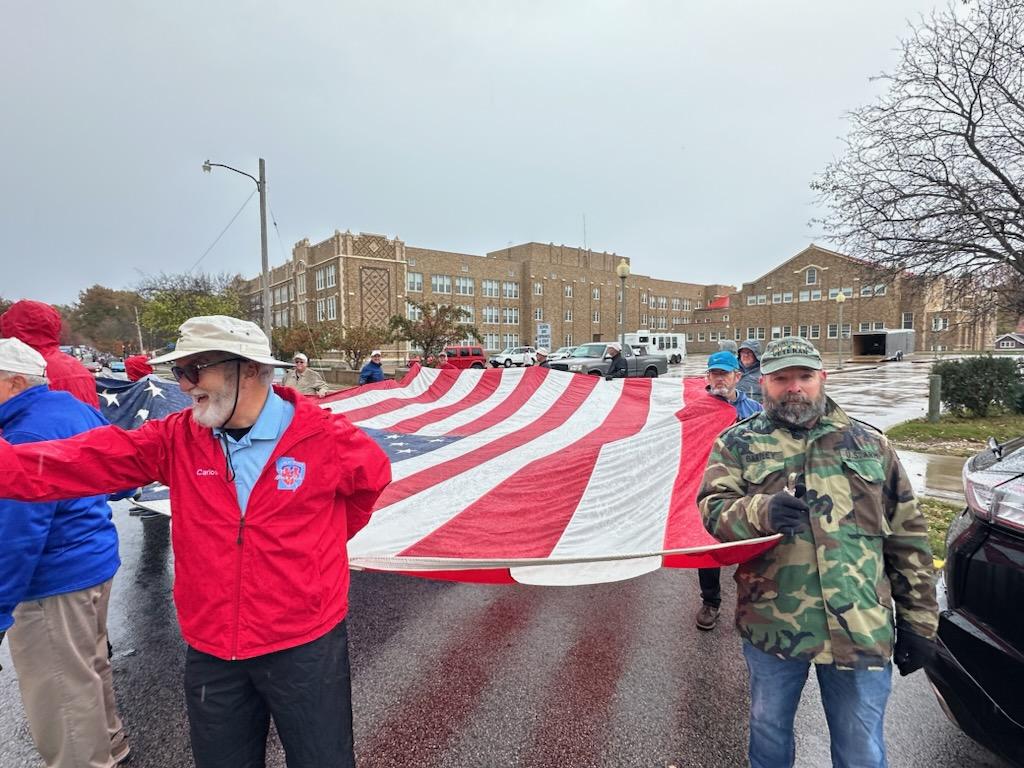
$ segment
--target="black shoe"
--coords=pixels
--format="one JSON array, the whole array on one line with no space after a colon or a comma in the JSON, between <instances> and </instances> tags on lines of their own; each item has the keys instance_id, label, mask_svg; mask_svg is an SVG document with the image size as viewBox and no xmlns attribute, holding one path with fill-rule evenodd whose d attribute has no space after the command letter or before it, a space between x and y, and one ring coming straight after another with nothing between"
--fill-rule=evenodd
<instances>
[{"instance_id":1,"label":"black shoe","mask_svg":"<svg viewBox=\"0 0 1024 768\"><path fill-rule=\"evenodd\" d=\"M706 604L704 604L698 612L696 620L696 626L700 629L706 631L713 630L718 621L720 613L720 608Z\"/></svg>"}]
</instances>

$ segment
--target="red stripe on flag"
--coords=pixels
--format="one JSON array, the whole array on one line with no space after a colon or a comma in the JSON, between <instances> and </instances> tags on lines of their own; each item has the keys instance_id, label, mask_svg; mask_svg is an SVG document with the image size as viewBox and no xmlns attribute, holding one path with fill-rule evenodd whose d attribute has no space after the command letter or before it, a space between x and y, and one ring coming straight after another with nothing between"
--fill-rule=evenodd
<instances>
[{"instance_id":1,"label":"red stripe on flag","mask_svg":"<svg viewBox=\"0 0 1024 768\"><path fill-rule=\"evenodd\" d=\"M422 368L417 364L413 364L400 381L390 379L370 384L352 386L345 390L334 393L318 401L322 404L327 404L344 400L363 394L369 391L404 388L409 385Z\"/></svg>"},{"instance_id":2,"label":"red stripe on flag","mask_svg":"<svg viewBox=\"0 0 1024 768\"><path fill-rule=\"evenodd\" d=\"M478 404L494 393L501 380L503 370L492 368L484 371L475 387L460 401L405 420L390 427L390 431L409 433L413 433L421 429Z\"/></svg>"},{"instance_id":3,"label":"red stripe on flag","mask_svg":"<svg viewBox=\"0 0 1024 768\"><path fill-rule=\"evenodd\" d=\"M572 415L598 382L593 376L574 376L573 380L552 407L532 423L514 432L477 449L471 453L428 467L405 478L391 483L377 500L376 509L380 509L423 491L441 482L487 461L557 428Z\"/></svg>"},{"instance_id":4,"label":"red stripe on flag","mask_svg":"<svg viewBox=\"0 0 1024 768\"><path fill-rule=\"evenodd\" d=\"M650 407L651 381L646 379L625 380L620 396L600 426L557 453L537 459L497 485L451 520L400 554L404 556L526 558L547 557L556 545L590 482L594 466L604 444L637 434L646 423ZM558 489L540 503L528 503L538 489ZM579 375L577 379L586 381L593 377ZM545 424L540 434L550 431Z\"/></svg>"},{"instance_id":5,"label":"red stripe on flag","mask_svg":"<svg viewBox=\"0 0 1024 768\"><path fill-rule=\"evenodd\" d=\"M395 397L373 404L354 409L343 413L351 422L355 423L391 412L408 405L430 403L441 397L451 389L457 379L457 371L442 371L424 393L412 398L403 398Z\"/></svg>"},{"instance_id":6,"label":"red stripe on flag","mask_svg":"<svg viewBox=\"0 0 1024 768\"><path fill-rule=\"evenodd\" d=\"M524 371L518 384L500 404L486 414L462 426L456 428L445 434L449 436L465 436L479 433L502 422L511 416L530 400L542 384L546 375L550 375L549 370L531 367Z\"/></svg>"},{"instance_id":7,"label":"red stripe on flag","mask_svg":"<svg viewBox=\"0 0 1024 768\"><path fill-rule=\"evenodd\" d=\"M665 549L688 548L705 544L712 545L720 543L705 531L696 501L709 455L716 437L737 420L735 408L726 402L707 393L704 380L699 378L687 378L684 382L685 407L678 413L683 448L669 509L664 542ZM729 548L706 553L664 558L666 566L685 559L685 567L716 567L721 564L739 562L746 557L736 557L740 548Z\"/></svg>"}]
</instances>

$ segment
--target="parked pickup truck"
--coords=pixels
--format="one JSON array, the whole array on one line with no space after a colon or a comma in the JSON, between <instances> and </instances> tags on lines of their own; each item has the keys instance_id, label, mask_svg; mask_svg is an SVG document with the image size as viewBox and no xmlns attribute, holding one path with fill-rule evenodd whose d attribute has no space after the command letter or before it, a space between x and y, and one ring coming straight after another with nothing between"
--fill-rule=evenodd
<instances>
[{"instance_id":1,"label":"parked pickup truck","mask_svg":"<svg viewBox=\"0 0 1024 768\"><path fill-rule=\"evenodd\" d=\"M549 363L551 369L603 376L609 372L611 358L607 354L607 342L594 342L578 346L569 357ZM627 363L627 376L632 377L647 377L654 378L667 373L667 359L665 355L638 354L627 344L621 352Z\"/></svg>"}]
</instances>

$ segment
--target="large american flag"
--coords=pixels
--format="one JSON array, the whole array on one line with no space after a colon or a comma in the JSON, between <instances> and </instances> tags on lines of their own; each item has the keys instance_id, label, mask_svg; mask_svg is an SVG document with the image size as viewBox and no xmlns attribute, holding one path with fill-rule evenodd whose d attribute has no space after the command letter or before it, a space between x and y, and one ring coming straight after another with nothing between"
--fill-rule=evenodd
<instances>
[{"instance_id":1,"label":"large american flag","mask_svg":"<svg viewBox=\"0 0 1024 768\"><path fill-rule=\"evenodd\" d=\"M776 537L731 544L720 544L704 531L694 500L714 437L736 419L733 407L705 393L703 379L610 379L537 368L446 371L416 367L400 382L389 381L346 391L328 399L323 406L344 414L385 448L392 462L393 481L380 498L369 524L348 543L352 567L469 581L563 585L605 582L635 577L661 567L707 567L741 562L771 546Z\"/></svg>"}]
</instances>

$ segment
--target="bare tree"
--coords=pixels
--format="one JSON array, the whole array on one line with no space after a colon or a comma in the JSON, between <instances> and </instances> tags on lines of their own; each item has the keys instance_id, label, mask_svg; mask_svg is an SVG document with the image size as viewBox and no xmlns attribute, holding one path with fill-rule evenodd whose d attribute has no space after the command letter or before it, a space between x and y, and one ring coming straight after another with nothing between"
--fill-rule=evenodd
<instances>
[{"instance_id":1,"label":"bare tree","mask_svg":"<svg viewBox=\"0 0 1024 768\"><path fill-rule=\"evenodd\" d=\"M990 313L997 306L1019 314L1024 308L1024 86L1024 0L979 0L966 8L952 6L921 20L902 44L902 55L895 69L876 78L889 86L876 102L851 112L845 152L811 183L832 212L819 222L831 239L851 254L894 273L909 272L924 278L944 277L947 292L970 294L974 316Z\"/></svg>"}]
</instances>

